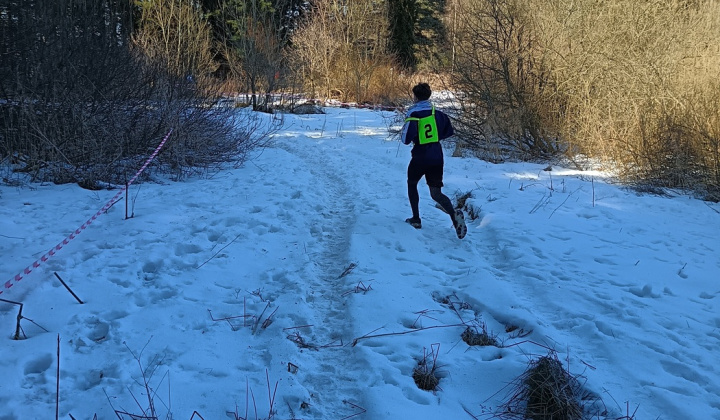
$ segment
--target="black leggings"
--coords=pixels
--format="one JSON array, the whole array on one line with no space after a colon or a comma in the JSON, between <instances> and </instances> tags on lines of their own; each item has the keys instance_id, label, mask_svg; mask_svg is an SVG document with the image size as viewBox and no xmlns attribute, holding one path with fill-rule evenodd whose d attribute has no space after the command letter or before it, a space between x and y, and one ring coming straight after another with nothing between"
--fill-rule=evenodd
<instances>
[{"instance_id":1,"label":"black leggings","mask_svg":"<svg viewBox=\"0 0 720 420\"><path fill-rule=\"evenodd\" d=\"M431 198L435 201L450 215L451 219L454 211L451 201L447 196L443 194L441 189L443 185L442 179L443 175L443 165L437 165L427 166L420 164L412 158L408 168L408 176L407 180L408 188L408 195L411 207L413 218L419 218L419 195L417 185L424 175L430 190Z\"/></svg>"}]
</instances>

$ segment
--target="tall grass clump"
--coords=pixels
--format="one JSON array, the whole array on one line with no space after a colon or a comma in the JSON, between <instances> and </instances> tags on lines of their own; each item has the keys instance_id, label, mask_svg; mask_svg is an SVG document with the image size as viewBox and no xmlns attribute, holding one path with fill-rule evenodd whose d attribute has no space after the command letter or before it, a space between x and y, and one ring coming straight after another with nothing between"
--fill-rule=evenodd
<instances>
[{"instance_id":1,"label":"tall grass clump","mask_svg":"<svg viewBox=\"0 0 720 420\"><path fill-rule=\"evenodd\" d=\"M459 13L453 22L456 56L452 70L453 81L461 94L460 133L470 145L487 157L498 159L513 155L525 158L554 156L560 154L573 158L582 156L604 164L625 182L694 190L709 199L720 200L720 43L720 3L716 0L614 0L603 2L591 0L458 0Z\"/></svg>"},{"instance_id":2,"label":"tall grass clump","mask_svg":"<svg viewBox=\"0 0 720 420\"><path fill-rule=\"evenodd\" d=\"M573 151L610 162L624 181L697 190L709 198L719 199L720 177L720 46L720 3L716 1L655 0L647 1L616 0L609 2L552 0L537 12L535 25L544 45L544 59L557 93L563 120L560 133L573 147Z\"/></svg>"}]
</instances>

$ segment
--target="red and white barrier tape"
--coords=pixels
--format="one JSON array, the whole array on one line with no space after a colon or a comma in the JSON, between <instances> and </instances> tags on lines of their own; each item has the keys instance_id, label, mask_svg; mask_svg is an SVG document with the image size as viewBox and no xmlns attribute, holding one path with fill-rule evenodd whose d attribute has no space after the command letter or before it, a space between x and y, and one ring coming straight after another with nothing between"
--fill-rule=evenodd
<instances>
[{"instance_id":1,"label":"red and white barrier tape","mask_svg":"<svg viewBox=\"0 0 720 420\"><path fill-rule=\"evenodd\" d=\"M49 258L53 256L97 219L101 214L107 211L126 190L128 186L132 184L140 175L157 155L169 138L173 130L171 129L166 135L149 158L145 162L143 165L126 185L95 214L81 226L69 235L61 242L47 252L20 273L16 275L10 280L5 282L3 288L8 289L28 275L35 269L39 267L41 263L46 262ZM0 289L0 294L4 294L4 290Z\"/></svg>"}]
</instances>

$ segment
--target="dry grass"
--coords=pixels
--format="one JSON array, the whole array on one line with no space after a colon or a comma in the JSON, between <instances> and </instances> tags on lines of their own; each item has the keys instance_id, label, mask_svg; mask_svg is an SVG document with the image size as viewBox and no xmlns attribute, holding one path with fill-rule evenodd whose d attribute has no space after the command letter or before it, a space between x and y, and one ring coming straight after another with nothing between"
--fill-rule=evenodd
<instances>
[{"instance_id":1,"label":"dry grass","mask_svg":"<svg viewBox=\"0 0 720 420\"><path fill-rule=\"evenodd\" d=\"M720 46L720 3L713 0L651 0L639 2L632 0L597 1L593 0L458 0L459 7L464 11L455 23L457 56L454 82L464 93L459 130L484 157L498 160L507 155L530 157L562 153L600 158L623 179L630 182L691 189L710 199L720 199L720 77Z\"/></svg>"},{"instance_id":2,"label":"dry grass","mask_svg":"<svg viewBox=\"0 0 720 420\"><path fill-rule=\"evenodd\" d=\"M582 409L578 401L575 388L572 383L575 379L564 369L561 362L556 357L542 357L533 363L523 377L525 386L523 397L527 402L526 411L526 416L534 420L566 419L571 420L582 418Z\"/></svg>"},{"instance_id":3,"label":"dry grass","mask_svg":"<svg viewBox=\"0 0 720 420\"><path fill-rule=\"evenodd\" d=\"M463 341L470 346L492 346L499 347L499 343L497 340L496 335L487 333L486 324L482 324L480 328L474 327L467 327L465 331L460 335Z\"/></svg>"},{"instance_id":4,"label":"dry grass","mask_svg":"<svg viewBox=\"0 0 720 420\"><path fill-rule=\"evenodd\" d=\"M508 394L504 403L499 406L493 417L509 420L579 420L587 418L600 418L596 416L608 414L600 398L584 389L579 377L569 373L558 359L556 353L552 351L549 354L530 361L527 370L510 384Z\"/></svg>"},{"instance_id":5,"label":"dry grass","mask_svg":"<svg viewBox=\"0 0 720 420\"><path fill-rule=\"evenodd\" d=\"M425 347L423 350L423 358L419 360L417 365L413 370L412 376L419 389L430 391L435 391L438 389L440 380L437 373L438 368L437 361L439 350L439 344L432 344L429 352Z\"/></svg>"},{"instance_id":6,"label":"dry grass","mask_svg":"<svg viewBox=\"0 0 720 420\"><path fill-rule=\"evenodd\" d=\"M435 391L439 384L439 378L435 374L435 368L428 368L424 365L418 365L413 372L413 378L418 388L423 390L430 391Z\"/></svg>"}]
</instances>

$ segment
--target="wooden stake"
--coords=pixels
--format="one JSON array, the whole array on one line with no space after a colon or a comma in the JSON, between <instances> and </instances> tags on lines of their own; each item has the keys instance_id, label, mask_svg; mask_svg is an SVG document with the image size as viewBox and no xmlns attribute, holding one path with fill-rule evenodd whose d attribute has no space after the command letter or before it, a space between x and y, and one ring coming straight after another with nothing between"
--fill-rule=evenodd
<instances>
[{"instance_id":1,"label":"wooden stake","mask_svg":"<svg viewBox=\"0 0 720 420\"><path fill-rule=\"evenodd\" d=\"M15 334L13 338L15 340L20 340L20 335L21 329L20 322L23 318L22 313L23 304L18 302L8 300L4 299L0 299L0 301L6 302L12 304L17 305L19 306L19 310L17 318L16 330Z\"/></svg>"},{"instance_id":2,"label":"wooden stake","mask_svg":"<svg viewBox=\"0 0 720 420\"><path fill-rule=\"evenodd\" d=\"M58 333L57 340L57 364L56 387L56 420L59 420L59 395L60 373L60 336Z\"/></svg>"},{"instance_id":3,"label":"wooden stake","mask_svg":"<svg viewBox=\"0 0 720 420\"><path fill-rule=\"evenodd\" d=\"M129 185L130 184L126 183L125 196L125 219L126 221L129 217L128 216L128 205L129 195L128 188L129 190Z\"/></svg>"},{"instance_id":4,"label":"wooden stake","mask_svg":"<svg viewBox=\"0 0 720 420\"><path fill-rule=\"evenodd\" d=\"M84 302L80 299L78 297L68 286L63 280L57 273L58 272L54 272L54 274L57 278L63 285L72 295L80 304L84 304Z\"/></svg>"}]
</instances>

